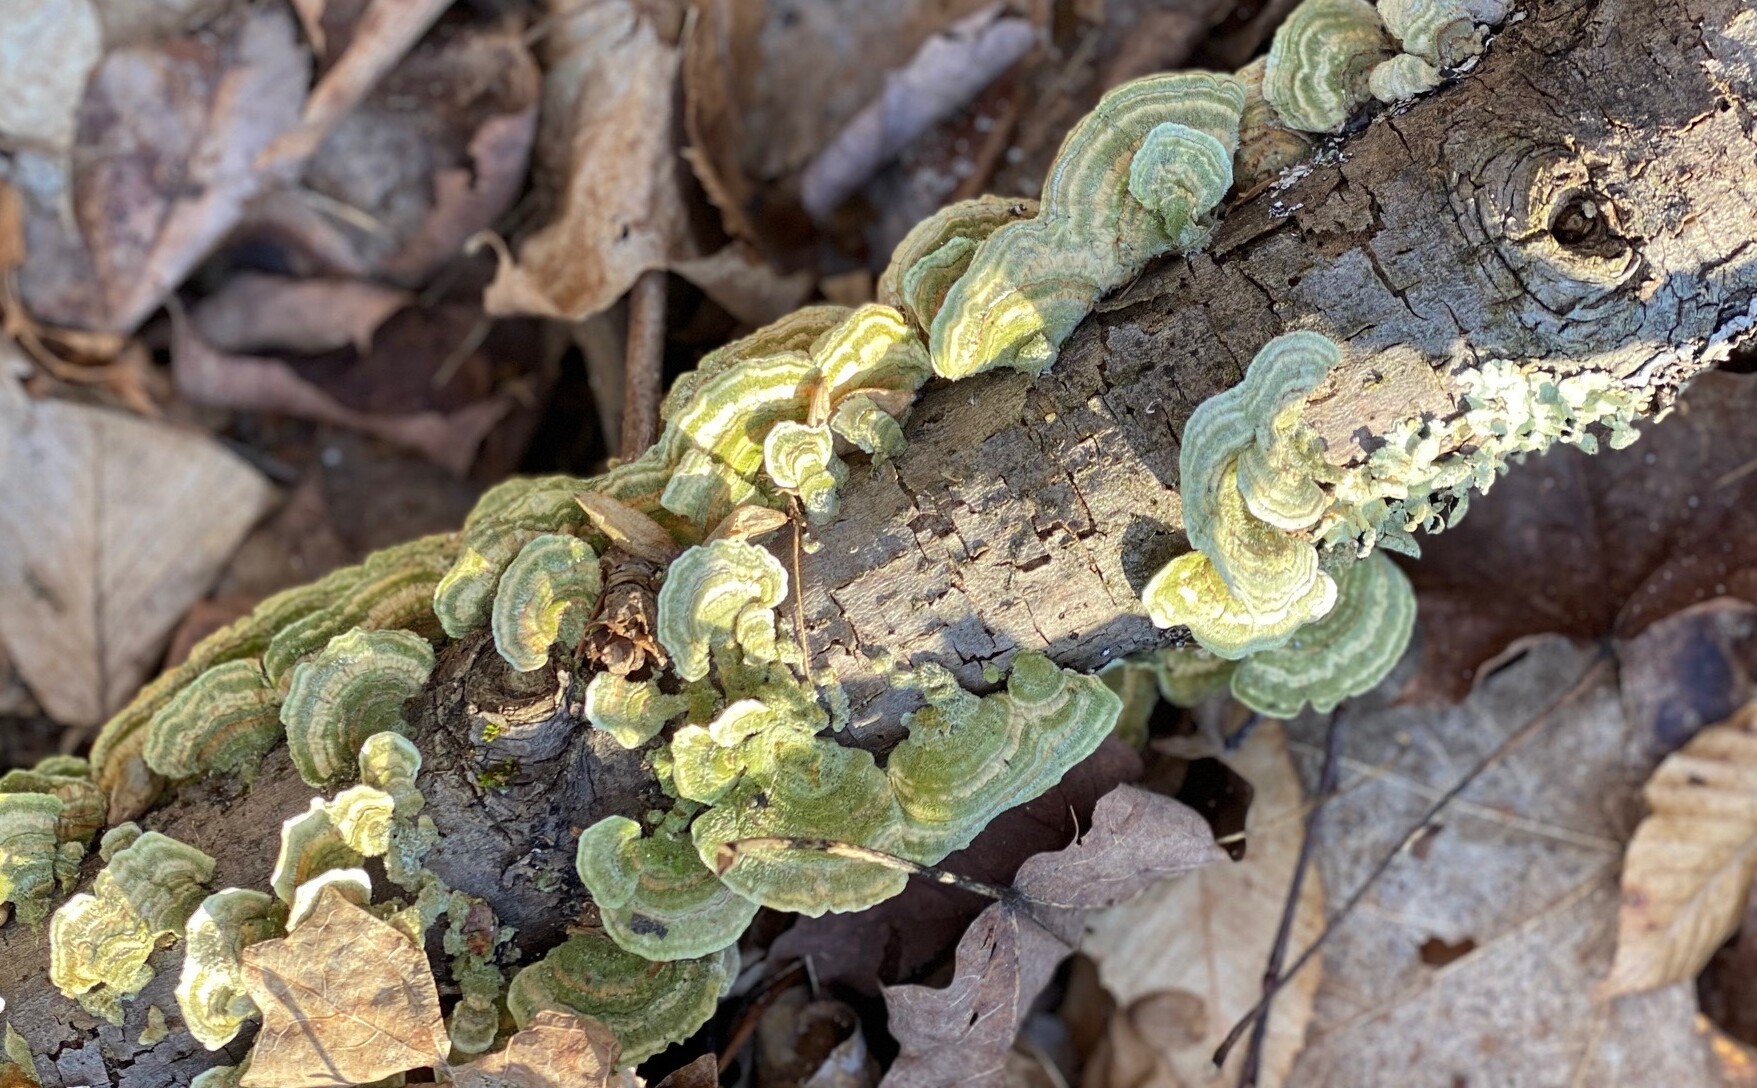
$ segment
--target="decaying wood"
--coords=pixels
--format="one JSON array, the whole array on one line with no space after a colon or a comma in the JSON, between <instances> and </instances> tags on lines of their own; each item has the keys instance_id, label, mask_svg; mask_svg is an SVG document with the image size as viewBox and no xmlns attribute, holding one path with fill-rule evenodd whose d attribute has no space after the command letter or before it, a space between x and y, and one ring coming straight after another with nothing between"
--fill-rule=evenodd
<instances>
[{"instance_id":1,"label":"decaying wood","mask_svg":"<svg viewBox=\"0 0 1757 1088\"><path fill-rule=\"evenodd\" d=\"M854 696L858 735L882 743L913 696L889 690L875 659L940 660L978 688L983 664L1004 665L1019 648L1044 649L1068 667L1087 668L1167 640L1145 619L1136 595L1147 577L1182 546L1176 483L1178 433L1195 404L1234 383L1261 343L1292 327L1316 327L1350 343L1351 358L1315 412L1336 458L1355 456L1394 418L1453 409L1456 367L1498 357L1603 369L1663 407L1686 381L1757 335L1757 15L1738 0L1547 0L1498 35L1479 68L1449 88L1341 138L1304 177L1234 207L1206 254L1158 267L1087 322L1046 377L984 376L928 392L909 427L910 451L896 464L856 472L837 520L802 561L811 646ZM431 814L447 837L432 864L451 883L487 898L529 951L541 951L586 900L571 875L571 828L648 807L636 762L577 728L570 685L519 692L482 662L479 644L451 648L420 716ZM39 1052L44 1085L179 1083L217 1061L177 1031L153 1049L133 1046L148 1003L160 1005L176 1028L173 956L132 1008L126 1031L100 1026L47 986L44 931L0 929L0 986L13 1021ZM249 792L190 786L144 822L214 853L222 884L265 886L281 820L302 810L311 794L276 755ZM510 790L482 790L469 784L496 761L518 760ZM480 754L482 710L515 725Z\"/></svg>"}]
</instances>

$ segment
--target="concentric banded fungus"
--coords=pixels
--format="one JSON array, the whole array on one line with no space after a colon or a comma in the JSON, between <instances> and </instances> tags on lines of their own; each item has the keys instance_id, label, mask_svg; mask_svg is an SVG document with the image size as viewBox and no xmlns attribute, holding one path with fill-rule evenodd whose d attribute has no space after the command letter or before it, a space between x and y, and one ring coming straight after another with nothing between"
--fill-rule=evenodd
<instances>
[{"instance_id":1,"label":"concentric banded fungus","mask_svg":"<svg viewBox=\"0 0 1757 1088\"><path fill-rule=\"evenodd\" d=\"M511 479L485 492L465 521L457 558L439 580L433 592L432 607L442 629L454 640L490 622L492 606L502 574L526 543L540 535L578 528L586 518L575 497L583 490L595 490L592 481L566 476Z\"/></svg>"},{"instance_id":2,"label":"concentric banded fungus","mask_svg":"<svg viewBox=\"0 0 1757 1088\"><path fill-rule=\"evenodd\" d=\"M518 973L508 987L507 1006L519 1027L525 1027L536 1013L545 1009L565 1010L596 1018L621 1041L623 1063L637 1063L690 1036L708 1020L737 975L738 955L735 946L701 958L657 964L625 951L603 934L579 933Z\"/></svg>"},{"instance_id":3,"label":"concentric banded fungus","mask_svg":"<svg viewBox=\"0 0 1757 1088\"><path fill-rule=\"evenodd\" d=\"M1005 692L978 698L958 690L949 676L929 685L929 706L904 718L911 734L891 753L885 772L904 815L901 854L929 864L966 845L999 813L1033 799L1057 783L1070 768L1090 754L1113 729L1122 710L1122 701L1100 678L1062 670L1040 653L1020 653L1015 657Z\"/></svg>"},{"instance_id":4,"label":"concentric banded fungus","mask_svg":"<svg viewBox=\"0 0 1757 1088\"><path fill-rule=\"evenodd\" d=\"M412 741L398 733L387 731L371 735L361 745L358 760L361 784L385 791L394 799L396 816L408 819L418 814L425 800L415 786L422 763L420 751Z\"/></svg>"},{"instance_id":5,"label":"concentric banded fungus","mask_svg":"<svg viewBox=\"0 0 1757 1088\"><path fill-rule=\"evenodd\" d=\"M1214 206L1208 168L1197 170L1200 190L1173 194L1130 190L1134 160L1153 131L1168 122L1194 130L1218 142L1228 163L1237 145L1245 90L1233 77L1203 73L1180 73L1139 79L1110 90L1066 138L1049 173L1036 217L1000 227L981 244L963 275L953 284L931 326L933 370L952 379L1003 366L1038 373L1053 362L1061 345L1101 296L1134 278L1151 259L1175 248L1183 234L1167 235L1159 208L1188 208L1188 220L1203 218ZM1140 184L1162 179L1181 186L1186 179L1162 161L1141 171Z\"/></svg>"},{"instance_id":6,"label":"concentric banded fungus","mask_svg":"<svg viewBox=\"0 0 1757 1088\"><path fill-rule=\"evenodd\" d=\"M1437 87L1442 79L1441 73L1423 58L1407 53L1401 53L1374 67L1369 77L1369 88L1374 97L1388 105L1414 98Z\"/></svg>"},{"instance_id":7,"label":"concentric banded fungus","mask_svg":"<svg viewBox=\"0 0 1757 1088\"><path fill-rule=\"evenodd\" d=\"M286 922L286 931L294 931L316 908L320 896L326 889L334 889L345 899L356 906L365 907L371 903L373 889L370 877L364 869L352 868L348 869L329 869L315 875L295 888Z\"/></svg>"},{"instance_id":8,"label":"concentric banded fungus","mask_svg":"<svg viewBox=\"0 0 1757 1088\"><path fill-rule=\"evenodd\" d=\"M733 341L703 357L694 369L678 377L661 405L661 417L668 422L674 421L695 400L703 384L744 362L787 352L808 352L814 343L846 318L852 312L844 306L818 305L801 308L743 338Z\"/></svg>"},{"instance_id":9,"label":"concentric banded fungus","mask_svg":"<svg viewBox=\"0 0 1757 1088\"><path fill-rule=\"evenodd\" d=\"M1216 566L1201 552L1190 552L1174 559L1149 580L1141 595L1151 618L1158 627L1186 626L1205 649L1220 657L1233 660L1283 644L1300 626L1327 613L1335 603L1336 585L1329 575L1320 572L1305 594L1291 599L1283 609L1267 612L1250 609L1234 598Z\"/></svg>"},{"instance_id":10,"label":"concentric banded fungus","mask_svg":"<svg viewBox=\"0 0 1757 1088\"><path fill-rule=\"evenodd\" d=\"M922 331L929 329L947 293L966 269L978 245L1002 225L1034 216L1038 206L1034 200L985 195L944 206L910 230L893 250L890 262L876 284L876 300L901 311Z\"/></svg>"},{"instance_id":11,"label":"concentric banded fungus","mask_svg":"<svg viewBox=\"0 0 1757 1088\"><path fill-rule=\"evenodd\" d=\"M1299 629L1285 646L1246 657L1232 675L1231 688L1237 700L1268 717L1292 718L1308 701L1317 712L1327 713L1344 699L1372 689L1392 670L1408 645L1416 615L1416 598L1406 577L1383 553L1375 552L1338 575L1339 599L1330 614Z\"/></svg>"},{"instance_id":12,"label":"concentric banded fungus","mask_svg":"<svg viewBox=\"0 0 1757 1088\"><path fill-rule=\"evenodd\" d=\"M900 312L889 306L866 304L854 310L813 344L810 354L821 375L821 385L832 408L843 397L858 391L912 394L933 374L925 345Z\"/></svg>"},{"instance_id":13,"label":"concentric banded fungus","mask_svg":"<svg viewBox=\"0 0 1757 1088\"><path fill-rule=\"evenodd\" d=\"M1452 68L1481 53L1483 46L1483 32L1477 27L1470 11L1462 0L1379 0L1377 12L1385 25L1399 41L1406 54L1412 54L1437 68Z\"/></svg>"},{"instance_id":14,"label":"concentric banded fungus","mask_svg":"<svg viewBox=\"0 0 1757 1088\"><path fill-rule=\"evenodd\" d=\"M518 671L530 672L546 666L551 646L558 642L571 648L579 642L599 595L601 582L597 554L583 541L567 535L545 534L533 538L521 550L500 579L491 613L494 642L501 656Z\"/></svg>"},{"instance_id":15,"label":"concentric banded fungus","mask_svg":"<svg viewBox=\"0 0 1757 1088\"><path fill-rule=\"evenodd\" d=\"M650 960L693 959L734 945L756 913L759 905L734 892L703 864L692 841L672 826L662 826L654 836L643 836L639 823L615 815L599 821L580 835L576 860L577 873L598 906L607 933L622 948Z\"/></svg>"},{"instance_id":16,"label":"concentric banded fungus","mask_svg":"<svg viewBox=\"0 0 1757 1088\"><path fill-rule=\"evenodd\" d=\"M143 754L148 765L157 773L176 780L208 773L242 774L247 780L254 776L263 756L280 740L283 730L279 715L281 698L255 658L218 664L202 673L152 717Z\"/></svg>"},{"instance_id":17,"label":"concentric banded fungus","mask_svg":"<svg viewBox=\"0 0 1757 1088\"><path fill-rule=\"evenodd\" d=\"M207 897L189 919L185 929L185 957L175 996L189 1032L209 1050L219 1049L234 1038L245 1022L259 1013L245 987L240 956L244 947L283 934L287 907L260 891L228 887Z\"/></svg>"},{"instance_id":18,"label":"concentric banded fungus","mask_svg":"<svg viewBox=\"0 0 1757 1088\"><path fill-rule=\"evenodd\" d=\"M1260 57L1237 71L1236 76L1247 92L1240 122L1238 150L1234 160L1234 183L1242 190L1280 174L1282 170L1302 160L1312 149L1313 141L1310 136L1287 127L1264 96L1262 90L1266 58Z\"/></svg>"},{"instance_id":19,"label":"concentric banded fungus","mask_svg":"<svg viewBox=\"0 0 1757 1088\"><path fill-rule=\"evenodd\" d=\"M1220 204L1232 184L1232 163L1235 146L1186 125L1168 121L1151 129L1131 161L1127 192L1143 206L1160 214L1161 229L1177 249L1187 250L1201 244L1208 231L1198 223L1201 216Z\"/></svg>"},{"instance_id":20,"label":"concentric banded fungus","mask_svg":"<svg viewBox=\"0 0 1757 1088\"><path fill-rule=\"evenodd\" d=\"M452 534L425 537L374 553L363 563L360 577L336 602L277 631L262 655L264 671L271 682L284 689L287 677L296 664L323 650L334 637L353 629L413 632L424 638L437 638L441 632L431 604L437 583L456 558L457 544Z\"/></svg>"},{"instance_id":21,"label":"concentric banded fungus","mask_svg":"<svg viewBox=\"0 0 1757 1088\"><path fill-rule=\"evenodd\" d=\"M29 769L15 769L0 776L0 794L47 794L63 802L56 833L60 843L77 845L82 849L104 825L106 812L105 798L99 788L91 779L85 762L72 757L50 756Z\"/></svg>"},{"instance_id":22,"label":"concentric banded fungus","mask_svg":"<svg viewBox=\"0 0 1757 1088\"><path fill-rule=\"evenodd\" d=\"M364 855L350 844L331 819L327 803L314 797L308 811L283 821L280 848L270 879L270 884L277 897L289 905L293 902L296 889L326 871L358 868L363 863Z\"/></svg>"},{"instance_id":23,"label":"concentric banded fungus","mask_svg":"<svg viewBox=\"0 0 1757 1088\"><path fill-rule=\"evenodd\" d=\"M404 728L403 705L422 690L435 664L434 652L424 639L405 630L355 630L335 636L316 657L297 666L291 675L291 683L280 712L294 763L306 783L321 787L354 769L361 743L373 733Z\"/></svg>"},{"instance_id":24,"label":"concentric banded fungus","mask_svg":"<svg viewBox=\"0 0 1757 1088\"><path fill-rule=\"evenodd\" d=\"M774 609L787 595L787 575L780 562L764 549L738 541L721 540L690 548L671 565L657 597L657 638L671 657L677 675L686 681L701 680L708 674L712 655L738 647L751 661L773 661L777 655Z\"/></svg>"},{"instance_id":25,"label":"concentric banded fungus","mask_svg":"<svg viewBox=\"0 0 1757 1088\"><path fill-rule=\"evenodd\" d=\"M663 693L654 681L635 681L607 672L595 674L587 687L585 698L585 716L593 727L609 733L622 747L630 749L639 747L656 736L667 724L690 708L687 696Z\"/></svg>"},{"instance_id":26,"label":"concentric banded fungus","mask_svg":"<svg viewBox=\"0 0 1757 1088\"><path fill-rule=\"evenodd\" d=\"M772 838L827 841L894 852L902 818L891 786L869 752L787 730L770 730L742 745L743 774L712 808L697 817L690 830L702 862L713 868L733 891L764 906L816 916L826 913L862 910L902 891L905 875L894 868L840 856L825 850L784 845L745 845L744 840Z\"/></svg>"},{"instance_id":27,"label":"concentric banded fungus","mask_svg":"<svg viewBox=\"0 0 1757 1088\"><path fill-rule=\"evenodd\" d=\"M778 488L797 494L809 519L814 522L823 522L833 518L839 509L838 488L847 480L847 468L835 454L833 435L828 425L811 425L784 421L771 428L764 442L764 469Z\"/></svg>"},{"instance_id":28,"label":"concentric banded fungus","mask_svg":"<svg viewBox=\"0 0 1757 1088\"><path fill-rule=\"evenodd\" d=\"M681 457L660 498L662 507L702 528L717 523L736 505L750 500L755 493L754 481L763 463L763 438L776 422L806 418L817 372L809 355L794 350L738 363L702 383L696 395L670 424L692 444Z\"/></svg>"},{"instance_id":29,"label":"concentric banded fungus","mask_svg":"<svg viewBox=\"0 0 1757 1088\"><path fill-rule=\"evenodd\" d=\"M76 895L55 912L50 923L50 979L64 995L77 998L86 1009L117 1024L121 1023L120 1002L139 992L154 975L146 963L160 936L182 936L186 922L208 894L204 885L212 877L214 861L197 849L150 830L113 853L96 879L92 893Z\"/></svg>"},{"instance_id":30,"label":"concentric banded fungus","mask_svg":"<svg viewBox=\"0 0 1757 1088\"><path fill-rule=\"evenodd\" d=\"M34 926L48 913L57 886L70 884L85 850L80 842L62 842L58 835L65 804L57 797L44 793L0 793L0 903L11 903L21 921Z\"/></svg>"},{"instance_id":31,"label":"concentric banded fungus","mask_svg":"<svg viewBox=\"0 0 1757 1088\"><path fill-rule=\"evenodd\" d=\"M325 814L349 848L367 857L383 856L389 850L393 819L396 813L396 802L390 794L374 787L362 784L343 790L324 807Z\"/></svg>"},{"instance_id":32,"label":"concentric banded fungus","mask_svg":"<svg viewBox=\"0 0 1757 1088\"><path fill-rule=\"evenodd\" d=\"M1304 0L1287 17L1275 33L1264 70L1263 94L1287 126L1311 134L1337 132L1369 97L1368 79L1373 67L1391 56L1393 49L1375 8L1364 0Z\"/></svg>"},{"instance_id":33,"label":"concentric banded fungus","mask_svg":"<svg viewBox=\"0 0 1757 1088\"><path fill-rule=\"evenodd\" d=\"M830 419L830 429L839 437L876 459L885 459L899 457L906 448L905 438L897 418L878 404L870 395L855 394L841 400Z\"/></svg>"}]
</instances>

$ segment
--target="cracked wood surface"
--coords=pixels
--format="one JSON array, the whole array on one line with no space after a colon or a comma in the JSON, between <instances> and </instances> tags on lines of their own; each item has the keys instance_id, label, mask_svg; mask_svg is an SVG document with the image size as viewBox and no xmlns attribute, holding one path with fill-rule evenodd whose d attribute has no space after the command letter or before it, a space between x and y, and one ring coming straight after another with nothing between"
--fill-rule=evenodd
<instances>
[{"instance_id":1,"label":"cracked wood surface","mask_svg":"<svg viewBox=\"0 0 1757 1088\"><path fill-rule=\"evenodd\" d=\"M1548 0L1498 35L1475 73L1396 114L1381 114L1337 141L1301 179L1235 206L1206 254L1162 263L1089 319L1045 377L983 376L927 392L909 425L910 450L897 464L859 471L844 492L843 513L801 563L812 650L844 680L856 705L857 737L888 741L913 696L890 688L884 661L942 660L979 689L982 669L1033 647L1082 670L1170 639L1147 621L1136 596L1149 574L1183 547L1176 475L1179 430L1197 403L1234 383L1261 343L1290 328L1312 327L1349 342L1351 354L1312 413L1341 461L1398 417L1451 410L1454 369L1495 356L1539 360L1561 372L1598 367L1665 406L1683 383L1757 334L1757 15L1738 0ZM638 764L574 725L570 698L513 690L470 642L447 650L418 717L429 811L446 837L430 864L454 885L485 897L520 934L527 960L554 942L586 900L571 874L571 829L650 806ZM131 1005L124 1029L102 1026L48 987L46 929L0 929L0 993L37 1055L42 1084L157 1088L243 1053L251 1031L225 1055L205 1053L183 1032L171 993L179 957L161 952L155 982ZM215 783L188 787L142 822L207 850L220 863L216 885L266 886L281 820L303 811L311 794L277 752L249 792ZM498 705L515 724L488 759L520 761L507 791L482 791L469 784L472 722ZM174 1032L154 1048L134 1044L150 1003L165 1010Z\"/></svg>"}]
</instances>

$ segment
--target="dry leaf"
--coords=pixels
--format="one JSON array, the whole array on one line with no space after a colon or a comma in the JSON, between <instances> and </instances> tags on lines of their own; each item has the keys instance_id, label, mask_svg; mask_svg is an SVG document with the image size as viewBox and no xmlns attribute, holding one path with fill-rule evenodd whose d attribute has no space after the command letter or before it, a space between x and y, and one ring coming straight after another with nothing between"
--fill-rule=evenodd
<instances>
[{"instance_id":1,"label":"dry leaf","mask_svg":"<svg viewBox=\"0 0 1757 1088\"><path fill-rule=\"evenodd\" d=\"M103 31L90 0L9 0L0 12L0 85L6 88L0 99L0 145L36 144L48 150L63 151L73 142L80 99L84 93L87 76L100 57Z\"/></svg>"},{"instance_id":2,"label":"dry leaf","mask_svg":"<svg viewBox=\"0 0 1757 1088\"><path fill-rule=\"evenodd\" d=\"M205 342L188 321L177 321L173 337L173 374L179 392L193 402L238 410L279 413L362 431L417 451L459 475L467 472L484 437L509 410L510 404L502 398L483 399L447 414L434 411L388 414L356 410L299 375L292 367L277 358L224 354Z\"/></svg>"},{"instance_id":3,"label":"dry leaf","mask_svg":"<svg viewBox=\"0 0 1757 1088\"><path fill-rule=\"evenodd\" d=\"M15 664L49 715L67 724L94 724L124 703L151 670L179 617L204 591L272 497L268 483L244 462L207 438L109 411L56 401L29 402L0 374L0 633ZM18 359L13 347L0 341L0 368Z\"/></svg>"},{"instance_id":4,"label":"dry leaf","mask_svg":"<svg viewBox=\"0 0 1757 1088\"><path fill-rule=\"evenodd\" d=\"M1538 719L1531 732L1449 805L1414 847L1400 853L1329 940L1310 1038L1287 1083L1298 1088L1452 1088L1456 1085L1615 1085L1619 1088L1709 1088L1718 1084L1711 1041L1701 1028L1691 984L1595 1003L1591 990L1610 965L1617 908L1616 868L1637 808L1637 790L1653 766L1651 723L1626 718L1618 672L1594 645L1550 637L1532 639L1456 708L1357 710L1346 722L1339 795L1326 804L1316 851L1327 888L1352 890L1400 842L1427 808L1510 735ZM1615 652L1624 661L1639 660L1667 625L1709 622L1698 613L1662 620ZM1302 763L1315 768L1323 742L1321 720L1291 724ZM1729 674L1723 669L1702 674L1707 684Z\"/></svg>"},{"instance_id":5,"label":"dry leaf","mask_svg":"<svg viewBox=\"0 0 1757 1088\"><path fill-rule=\"evenodd\" d=\"M992 3L928 39L904 67L886 74L881 91L808 163L800 179L802 204L812 219L822 221L882 167L929 128L966 106L981 90L1026 54L1037 41L1037 32L1028 20L1009 15L1003 3Z\"/></svg>"},{"instance_id":6,"label":"dry leaf","mask_svg":"<svg viewBox=\"0 0 1757 1088\"><path fill-rule=\"evenodd\" d=\"M715 1054L709 1053L700 1056L686 1065L675 1070L658 1083L657 1088L717 1088L719 1081L719 1069Z\"/></svg>"},{"instance_id":7,"label":"dry leaf","mask_svg":"<svg viewBox=\"0 0 1757 1088\"><path fill-rule=\"evenodd\" d=\"M796 986L782 994L764 1011L757 1025L755 1083L765 1088L870 1088L878 1081L878 1068L868 1052L859 1016L850 1006L834 1000L811 1000L807 986Z\"/></svg>"},{"instance_id":8,"label":"dry leaf","mask_svg":"<svg viewBox=\"0 0 1757 1088\"><path fill-rule=\"evenodd\" d=\"M1617 948L1611 971L1599 991L1604 997L1640 992L1692 979L1741 924L1757 863L1757 704L1748 704L1729 721L1706 728L1680 750L1663 760L1643 789L1651 813L1637 828L1624 857Z\"/></svg>"},{"instance_id":9,"label":"dry leaf","mask_svg":"<svg viewBox=\"0 0 1757 1088\"><path fill-rule=\"evenodd\" d=\"M1078 940L1083 910L1035 905L1033 900L1082 907L1108 907L1162 879L1183 874L1223 858L1204 820L1175 800L1125 784L1103 797L1095 808L1090 833L1066 849L1028 859L1020 869L1014 886L1032 900L993 904L983 911L958 943L954 980L946 989L898 985L884 990L891 1032L902 1049L881 1083L888 1088L911 1088L952 1084L1004 1086L1007 1055L1032 1003Z\"/></svg>"},{"instance_id":10,"label":"dry leaf","mask_svg":"<svg viewBox=\"0 0 1757 1088\"><path fill-rule=\"evenodd\" d=\"M228 278L219 289L192 308L191 318L203 341L222 352L314 354L350 346L361 352L369 349L373 333L395 312L416 302L410 293L364 280L319 277L299 279L243 271Z\"/></svg>"},{"instance_id":11,"label":"dry leaf","mask_svg":"<svg viewBox=\"0 0 1757 1088\"><path fill-rule=\"evenodd\" d=\"M535 1014L527 1026L512 1036L503 1050L451 1070L453 1082L461 1088L620 1088L633 1080L617 1072L620 1047L614 1035L598 1021L568 1012L546 1009Z\"/></svg>"},{"instance_id":12,"label":"dry leaf","mask_svg":"<svg viewBox=\"0 0 1757 1088\"><path fill-rule=\"evenodd\" d=\"M1197 995L1179 989L1146 994L1126 1006L1115 1010L1107 1023L1104 1036L1082 1072L1081 1088L1185 1088L1167 1054L1199 1045L1209 1034L1206 1003Z\"/></svg>"},{"instance_id":13,"label":"dry leaf","mask_svg":"<svg viewBox=\"0 0 1757 1088\"><path fill-rule=\"evenodd\" d=\"M348 901L339 890L330 887L321 892L311 913L289 937L261 942L243 950L245 985L264 1017L252 1054L251 1068L241 1081L245 1088L315 1088L366 1083L401 1072L443 1064L450 1045L441 1016L435 983L425 953L398 930Z\"/></svg>"},{"instance_id":14,"label":"dry leaf","mask_svg":"<svg viewBox=\"0 0 1757 1088\"><path fill-rule=\"evenodd\" d=\"M687 223L672 132L679 54L630 0L573 6L556 0L557 12L545 40L549 48L544 109L551 118L539 135L538 155L560 191L557 210L550 222L520 244L516 262L503 252L497 275L485 294L486 308L495 315L521 313L576 321L609 307L646 270L664 268L671 257L687 247Z\"/></svg>"},{"instance_id":15,"label":"dry leaf","mask_svg":"<svg viewBox=\"0 0 1757 1088\"><path fill-rule=\"evenodd\" d=\"M740 322L754 326L764 325L800 306L811 292L813 276L806 270L784 275L765 262L748 245L733 243L706 257L673 261L672 270L695 285Z\"/></svg>"},{"instance_id":16,"label":"dry leaf","mask_svg":"<svg viewBox=\"0 0 1757 1088\"><path fill-rule=\"evenodd\" d=\"M1236 1051L1223 1074L1213 1069L1209 1058L1231 1025L1261 997L1261 978L1281 916L1303 835L1303 794L1281 723L1265 721L1237 754L1223 761L1254 788L1246 823L1246 853L1240 862L1210 866L1181 880L1167 882L1128 903L1091 915L1081 949L1097 962L1104 985L1124 1006L1148 994L1171 990L1194 994L1202 1002L1206 1034L1165 1055L1168 1063L1190 1087L1236 1083L1243 1051ZM1259 1082L1268 1088L1282 1084L1303 1041L1319 979L1315 969L1308 969L1275 1001ZM1299 949L1315 937L1324 916L1322 882L1308 872L1292 931L1292 947Z\"/></svg>"},{"instance_id":17,"label":"dry leaf","mask_svg":"<svg viewBox=\"0 0 1757 1088\"><path fill-rule=\"evenodd\" d=\"M1458 528L1422 541L1424 559L1409 570L1420 597L1426 663L1418 690L1448 702L1465 692L1474 669L1522 634L1553 631L1580 637L1634 637L1653 621L1704 599L1726 595L1757 602L1757 472L1757 430L1748 423L1757 411L1757 376L1710 372L1693 382L1675 412L1662 425L1642 424L1643 437L1628 449L1588 455L1566 447L1529 460L1472 503L1469 515Z\"/></svg>"}]
</instances>

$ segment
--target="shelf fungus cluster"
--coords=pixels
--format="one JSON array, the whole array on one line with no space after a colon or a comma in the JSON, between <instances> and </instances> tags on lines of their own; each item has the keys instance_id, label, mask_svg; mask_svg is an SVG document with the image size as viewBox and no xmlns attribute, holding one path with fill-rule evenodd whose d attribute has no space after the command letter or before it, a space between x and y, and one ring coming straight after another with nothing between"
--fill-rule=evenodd
<instances>
[{"instance_id":1,"label":"shelf fungus cluster","mask_svg":"<svg viewBox=\"0 0 1757 1088\"><path fill-rule=\"evenodd\" d=\"M644 454L597 476L514 479L488 490L458 532L413 540L271 599L201 643L104 726L89 764L59 759L0 778L0 897L26 924L48 919L53 982L108 1019L152 977L147 957L169 943L183 950L176 998L189 1032L209 1049L230 1044L255 1014L242 967L251 946L298 929L320 892L341 894L421 944L439 919L456 995L446 1027L456 1053L485 1052L544 1009L563 1008L602 1020L636 1063L705 1024L738 970L738 941L760 907L811 914L863 909L900 891L907 871L967 846L998 813L1041 795L1115 730L1141 738L1154 700L1188 703L1222 689L1266 715L1328 708L1375 685L1407 646L1415 610L1409 583L1381 551L1414 549L1412 533L1449 525L1511 457L1560 442L1624 444L1637 405L1601 376L1551 377L1509 361L1490 361L1461 377L1466 393L1455 416L1401 422L1359 464L1335 465L1303 415L1344 357L1340 346L1309 330L1276 338L1253 359L1242 384L1200 406L1184 431L1180 467L1189 550L1148 583L1147 610L1160 625L1188 627L1196 641L1080 676L1029 650L1015 654L1003 689L978 696L930 661L886 670L921 696L902 741L883 759L834 735L849 721L848 697L813 662L781 610L791 591L787 569L758 539L793 517L816 525L838 516L841 493L863 466L905 454L904 422L923 383L1004 368L1040 373L1098 301L1163 256L1200 249L1229 196L1275 178L1377 97L1395 101L1430 88L1479 53L1502 0L1303 0L1277 33L1268 55L1232 75L1185 71L1115 87L1066 137L1037 200L982 197L942 208L902 240L867 306L809 306L708 354L664 399L660 439ZM660 809L597 816L578 838L575 868L601 924L575 933L509 977L498 949L512 937L483 903L446 886L422 861L440 836L416 785L421 762L407 708L429 685L443 641L486 636L513 671L581 677L588 725L648 761ZM188 844L135 826L165 784L218 774L250 780L283 741L304 782L327 793L289 817L265 888L213 888L214 862ZM643 642L611 664L582 649L626 610ZM108 823L92 890L61 902L92 840ZM241 1067L203 1075L203 1086L237 1083Z\"/></svg>"}]
</instances>

